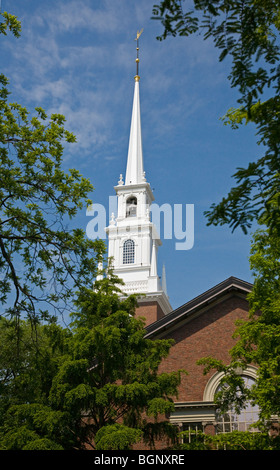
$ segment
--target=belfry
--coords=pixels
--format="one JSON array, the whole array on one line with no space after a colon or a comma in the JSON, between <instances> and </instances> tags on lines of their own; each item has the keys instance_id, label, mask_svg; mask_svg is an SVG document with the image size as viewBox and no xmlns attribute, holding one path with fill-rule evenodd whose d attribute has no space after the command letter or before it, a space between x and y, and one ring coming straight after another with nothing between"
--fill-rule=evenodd
<instances>
[{"instance_id":1,"label":"belfry","mask_svg":"<svg viewBox=\"0 0 280 470\"><path fill-rule=\"evenodd\" d=\"M105 230L108 236L108 257L113 259L113 266L115 274L124 281L123 292L128 295L137 294L139 306L136 313L145 317L148 325L161 318L172 310L165 289L163 290L158 274L157 261L158 248L162 243L157 233L156 227L152 222L150 216L151 205L154 200L154 196L150 186L146 179L143 162L140 104L139 75L139 47L138 42L142 31L137 33L136 39L137 43L136 74L134 78L134 93L128 152L125 178L125 182L121 173L118 183L114 188L117 196L117 214L112 214L109 226Z\"/></svg>"}]
</instances>

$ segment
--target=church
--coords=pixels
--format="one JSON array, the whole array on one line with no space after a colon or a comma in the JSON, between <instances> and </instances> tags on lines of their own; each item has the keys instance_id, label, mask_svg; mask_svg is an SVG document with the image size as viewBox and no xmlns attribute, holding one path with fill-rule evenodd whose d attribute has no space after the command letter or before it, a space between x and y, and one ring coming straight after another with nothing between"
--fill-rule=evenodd
<instances>
[{"instance_id":1,"label":"church","mask_svg":"<svg viewBox=\"0 0 280 470\"><path fill-rule=\"evenodd\" d=\"M246 298L252 287L251 283L232 277L228 278L175 310L171 307L166 288L165 276L158 276L157 260L158 252L162 244L155 225L151 220L151 206L155 198L144 170L141 127L139 61L138 33L136 38L137 42L136 74L134 78L134 92L128 152L125 177L121 174L118 183L114 188L117 196L117 214L112 214L109 226L105 228L108 239L108 257L113 259L113 268L116 275L124 281L123 293L140 295L136 315L146 318L146 337L151 339L172 338L175 342L168 357L162 362L161 371L171 372L180 369L187 370L188 376L183 376L179 391L179 397L175 401L175 409L168 419L181 430L199 430L210 434L230 432L235 430L244 431L258 419L258 409L249 404L239 416L231 410L224 416L218 415L214 401L214 396L219 386L222 375L213 371L204 376L202 366L197 366L197 361L204 357L211 356L226 362L230 361L229 351L234 344L233 335L236 328L235 322L248 316L248 302ZM240 372L250 386L256 376L256 368L250 367Z\"/></svg>"}]
</instances>

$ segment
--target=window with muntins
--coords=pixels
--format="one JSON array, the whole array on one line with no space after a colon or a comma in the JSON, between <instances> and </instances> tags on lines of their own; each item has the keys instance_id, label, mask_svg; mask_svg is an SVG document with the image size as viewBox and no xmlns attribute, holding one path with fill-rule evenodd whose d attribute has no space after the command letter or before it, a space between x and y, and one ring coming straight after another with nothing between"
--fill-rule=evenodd
<instances>
[{"instance_id":1,"label":"window with muntins","mask_svg":"<svg viewBox=\"0 0 280 470\"><path fill-rule=\"evenodd\" d=\"M228 412L224 414L221 414L218 409L216 413L217 429L217 433L224 433L236 431L246 431L257 432L258 430L254 425L258 419L259 415L259 410L258 406L251 404L253 403L248 402L240 412L238 415L233 408L228 410ZM253 378L243 376L243 378L247 387L250 388L254 382Z\"/></svg>"},{"instance_id":2,"label":"window with muntins","mask_svg":"<svg viewBox=\"0 0 280 470\"><path fill-rule=\"evenodd\" d=\"M132 264L134 263L135 249L135 244L133 240L129 239L124 242L123 249L123 264Z\"/></svg>"}]
</instances>

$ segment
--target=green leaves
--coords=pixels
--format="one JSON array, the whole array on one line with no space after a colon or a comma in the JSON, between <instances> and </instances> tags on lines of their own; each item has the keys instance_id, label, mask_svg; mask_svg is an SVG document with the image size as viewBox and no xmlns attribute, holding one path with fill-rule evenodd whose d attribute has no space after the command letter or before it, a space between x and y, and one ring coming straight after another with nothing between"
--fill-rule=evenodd
<instances>
[{"instance_id":1,"label":"green leaves","mask_svg":"<svg viewBox=\"0 0 280 470\"><path fill-rule=\"evenodd\" d=\"M128 445L141 435L147 433L147 424L144 418L145 414L157 421L158 417L170 412L173 408L172 397L176 396L178 386L180 382L180 371L168 374L158 372L162 359L167 356L172 343L164 340L153 341L145 339L144 324L142 320L135 318L131 300L123 301L108 287L111 281L105 278L95 284L95 291L82 291L76 304L78 312L73 313L74 334L71 343L71 354L63 357L50 391L50 399L54 406L64 410L74 416L83 416L85 412L91 426L84 427L84 437L87 442L96 435L96 448L110 448ZM134 432L130 433L131 428L138 430L135 437ZM113 427L121 421L123 427ZM100 431L105 426L104 433Z\"/></svg>"},{"instance_id":2,"label":"green leaves","mask_svg":"<svg viewBox=\"0 0 280 470\"><path fill-rule=\"evenodd\" d=\"M6 416L5 424L0 430L0 449L5 450L63 450L63 446L59 441L58 436L63 434L64 427L68 420L68 416L60 411L53 411L46 406L39 404L30 404L26 405L16 405L10 408Z\"/></svg>"},{"instance_id":3,"label":"green leaves","mask_svg":"<svg viewBox=\"0 0 280 470\"><path fill-rule=\"evenodd\" d=\"M204 358L199 362L205 365L205 373L213 368L224 373L223 381L226 386L221 390L217 396L218 403L223 411L233 405L238 411L248 399L259 406L260 411L259 418L259 425L265 429L272 415L279 415L280 411L279 401L280 385L280 248L280 239L276 230L260 230L255 233L251 250L250 264L254 277L254 286L248 297L250 309L248 319L237 322L234 338L238 340L230 352L232 362L226 365L219 361L212 358ZM255 384L249 390L244 384L240 375L236 373L237 368L246 371L245 369L252 364L258 369Z\"/></svg>"},{"instance_id":4,"label":"green leaves","mask_svg":"<svg viewBox=\"0 0 280 470\"><path fill-rule=\"evenodd\" d=\"M1 301L9 305L5 313L18 316L24 313L33 318L38 314L37 307L40 303L51 306L52 313L56 314L65 309L74 296L75 289L92 282L96 268L94 252L104 253L104 246L101 241L95 242L89 240L81 229L68 229L67 225L88 202L88 194L93 188L89 180L82 177L77 170L72 169L66 174L61 167L64 145L75 141L74 136L64 128L65 117L54 113L49 120L44 110L37 106L35 115L31 117L26 109L16 103L8 104L7 99L8 93L4 92L7 82L2 75L2 93L3 99L0 103L0 179L1 183L0 194L0 268L3 280L0 286L2 290Z\"/></svg>"},{"instance_id":5,"label":"green leaves","mask_svg":"<svg viewBox=\"0 0 280 470\"><path fill-rule=\"evenodd\" d=\"M135 298L123 300L114 292L113 285L118 279L111 279L109 269L108 278L95 283L94 289L83 289L76 303L76 311L73 315L72 330L62 328L54 323L43 326L37 324L35 329L30 322L1 319L0 338L1 345L0 362L0 447L7 449L66 449L91 447L98 449L127 449L142 438L150 445L154 445L155 439L165 439L176 440L176 429L164 418L174 409L173 398L177 396L177 391L183 371L175 371L171 373L159 372L162 359L167 357L173 341L145 339L144 321L135 317Z\"/></svg>"},{"instance_id":6,"label":"green leaves","mask_svg":"<svg viewBox=\"0 0 280 470\"><path fill-rule=\"evenodd\" d=\"M0 13L0 14L3 18L2 22L0 22L0 34L8 35L7 34L7 30L10 30L15 37L19 37L20 35L21 29L21 25L20 21L18 21L17 17L13 15L6 12Z\"/></svg>"},{"instance_id":7,"label":"green leaves","mask_svg":"<svg viewBox=\"0 0 280 470\"><path fill-rule=\"evenodd\" d=\"M280 69L279 65L280 51L279 34L280 30L279 15L279 4L273 0L250 0L246 1L234 0L215 1L201 0L193 0L193 10L179 0L164 0L153 8L154 18L161 20L164 30L160 39L164 39L169 35L187 36L193 33L202 31L205 39L212 39L216 47L220 52L220 62L227 57L231 60L230 86L239 90L238 108L229 110L224 119L225 123L229 124L235 129L243 123L255 125L259 144L264 146L264 155L256 158L254 170L251 164L233 175L237 183L220 203L212 205L205 213L209 224L219 225L228 224L235 231L239 226L246 234L254 222L276 228L280 234L279 194L280 110Z\"/></svg>"},{"instance_id":8,"label":"green leaves","mask_svg":"<svg viewBox=\"0 0 280 470\"><path fill-rule=\"evenodd\" d=\"M151 400L150 401L147 410L147 416L152 416L157 418L159 414L160 415L164 416L165 415L169 415L173 410L174 412L174 403L171 401L165 400L161 398L155 398Z\"/></svg>"},{"instance_id":9,"label":"green leaves","mask_svg":"<svg viewBox=\"0 0 280 470\"><path fill-rule=\"evenodd\" d=\"M208 224L220 225L227 224L235 230L239 226L246 234L254 221L261 225L264 224L271 230L276 229L280 234L279 191L279 131L279 98L275 97L268 100L263 103L259 102L251 106L250 113L243 107L236 109L230 109L223 119L225 123L230 125L235 129L244 122L247 124L253 122L257 124L259 128L258 134L259 140L258 144L268 148L264 156L259 158L257 161L249 163L247 168L239 168L237 172L233 175L237 184L219 204L213 204L209 211L204 212L208 219Z\"/></svg>"},{"instance_id":10,"label":"green leaves","mask_svg":"<svg viewBox=\"0 0 280 470\"><path fill-rule=\"evenodd\" d=\"M116 423L116 424L103 427L97 432L96 437L96 450L127 450L131 449L132 445L136 443L141 439L142 435L142 431L139 429L135 429Z\"/></svg>"},{"instance_id":11,"label":"green leaves","mask_svg":"<svg viewBox=\"0 0 280 470\"><path fill-rule=\"evenodd\" d=\"M152 19L156 20L160 20L164 27L164 33L156 39L160 40L166 39L167 35L177 36L177 34L180 36L187 36L197 31L199 27L198 24L199 23L198 18L192 16L192 11L184 13L182 8L181 1L171 0L165 0L160 3L160 5L153 5L153 15Z\"/></svg>"}]
</instances>

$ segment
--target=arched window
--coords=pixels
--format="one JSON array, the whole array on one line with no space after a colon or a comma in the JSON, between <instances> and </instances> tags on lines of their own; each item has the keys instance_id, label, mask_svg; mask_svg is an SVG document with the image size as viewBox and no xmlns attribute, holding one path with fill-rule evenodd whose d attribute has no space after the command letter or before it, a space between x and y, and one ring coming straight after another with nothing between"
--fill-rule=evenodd
<instances>
[{"instance_id":1,"label":"arched window","mask_svg":"<svg viewBox=\"0 0 280 470\"><path fill-rule=\"evenodd\" d=\"M134 262L135 248L135 244L133 240L129 239L125 241L123 245L123 264L133 264Z\"/></svg>"},{"instance_id":2,"label":"arched window","mask_svg":"<svg viewBox=\"0 0 280 470\"><path fill-rule=\"evenodd\" d=\"M135 196L131 196L127 199L126 204L126 217L136 217L137 213L137 199Z\"/></svg>"},{"instance_id":3,"label":"arched window","mask_svg":"<svg viewBox=\"0 0 280 470\"><path fill-rule=\"evenodd\" d=\"M255 432L259 430L253 426L258 420L259 414L259 410L258 406L254 405L253 406L251 402L247 402L244 407L239 414L233 408L229 409L226 413L222 414L216 409L216 421L217 425L216 432L219 433L224 433L236 431L248 431ZM245 375L241 375L247 388L249 388L254 384L255 380L251 377ZM219 386L217 390L219 390Z\"/></svg>"}]
</instances>

